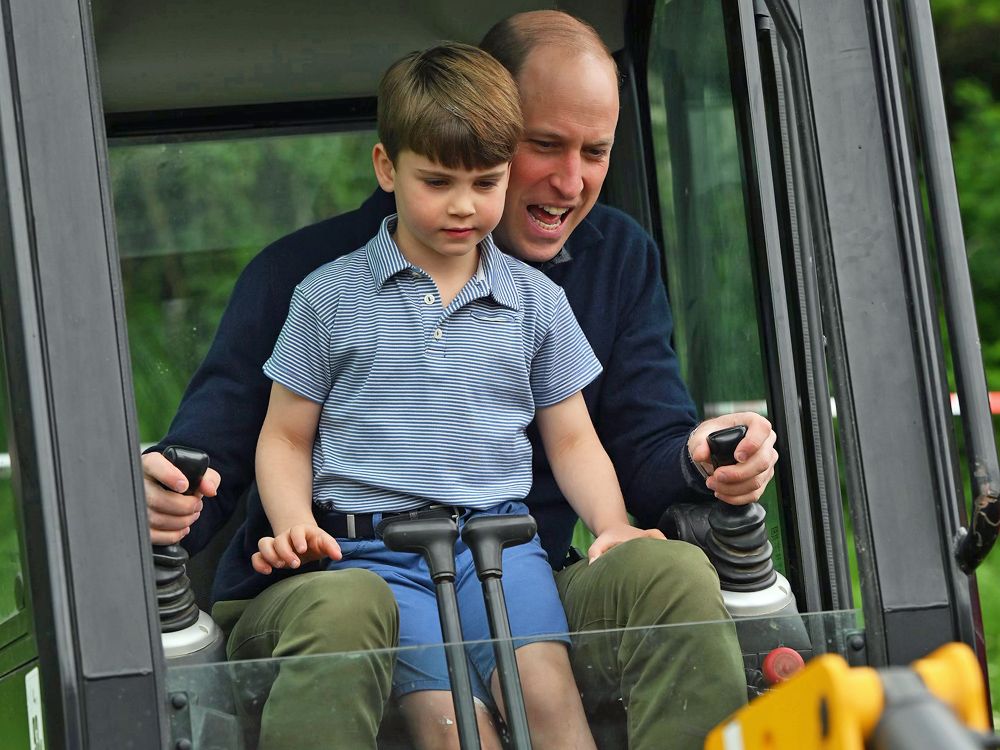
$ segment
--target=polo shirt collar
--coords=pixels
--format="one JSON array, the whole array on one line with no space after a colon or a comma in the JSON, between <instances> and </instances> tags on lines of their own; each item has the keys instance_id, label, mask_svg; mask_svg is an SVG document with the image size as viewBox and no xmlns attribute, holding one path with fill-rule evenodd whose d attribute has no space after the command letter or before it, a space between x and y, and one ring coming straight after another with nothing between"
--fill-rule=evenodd
<instances>
[{"instance_id":1,"label":"polo shirt collar","mask_svg":"<svg viewBox=\"0 0 1000 750\"><path fill-rule=\"evenodd\" d=\"M477 283L484 284L486 293L499 304L514 310L520 308L520 299L508 263L501 250L496 246L491 235L487 235L479 244L480 256L479 266L474 277ZM396 228L397 214L391 214L383 219L378 232L365 246L365 252L369 267L376 289L380 290L390 278L403 271L410 269L411 265L405 258L392 238Z\"/></svg>"}]
</instances>

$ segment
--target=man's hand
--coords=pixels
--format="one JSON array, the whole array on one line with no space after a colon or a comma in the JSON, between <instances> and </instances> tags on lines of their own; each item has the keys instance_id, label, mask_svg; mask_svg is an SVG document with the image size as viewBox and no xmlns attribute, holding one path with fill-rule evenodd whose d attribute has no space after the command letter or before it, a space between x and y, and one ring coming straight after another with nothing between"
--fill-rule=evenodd
<instances>
[{"instance_id":1,"label":"man's hand","mask_svg":"<svg viewBox=\"0 0 1000 750\"><path fill-rule=\"evenodd\" d=\"M274 537L264 537L259 540L258 552L253 554L251 561L254 570L265 575L272 573L275 568L281 569L286 567L296 569L302 564L327 557L338 561L342 556L340 547L334 538L316 525L298 524Z\"/></svg>"},{"instance_id":2,"label":"man's hand","mask_svg":"<svg viewBox=\"0 0 1000 750\"><path fill-rule=\"evenodd\" d=\"M177 543L189 533L191 525L199 518L203 505L203 497L214 497L221 480L217 471L209 467L194 495L182 494L188 490L188 483L183 473L160 453L152 452L141 457L151 542L155 545L168 545Z\"/></svg>"},{"instance_id":3,"label":"man's hand","mask_svg":"<svg viewBox=\"0 0 1000 750\"><path fill-rule=\"evenodd\" d=\"M591 545L588 550L588 560L591 564L601 555L618 545L633 539L644 538L665 539L664 534L657 529L643 530L627 524L616 524L602 532Z\"/></svg>"},{"instance_id":4,"label":"man's hand","mask_svg":"<svg viewBox=\"0 0 1000 750\"><path fill-rule=\"evenodd\" d=\"M715 493L716 497L731 505L741 505L757 502L773 476L778 454L774 448L776 437L769 421L754 412L742 412L723 416L703 421L689 437L688 447L692 460L699 463L710 475L706 481L706 486ZM735 449L736 465L726 466L712 470L707 436L715 431L745 424L748 432Z\"/></svg>"}]
</instances>

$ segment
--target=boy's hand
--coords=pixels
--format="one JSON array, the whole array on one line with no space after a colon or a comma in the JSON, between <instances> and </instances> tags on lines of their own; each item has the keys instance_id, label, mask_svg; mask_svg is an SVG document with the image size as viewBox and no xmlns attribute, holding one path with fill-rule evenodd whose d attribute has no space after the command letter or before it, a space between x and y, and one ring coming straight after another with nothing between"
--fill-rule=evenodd
<instances>
[{"instance_id":1,"label":"boy's hand","mask_svg":"<svg viewBox=\"0 0 1000 750\"><path fill-rule=\"evenodd\" d=\"M606 529L597 537L588 550L589 563L593 563L600 555L620 544L637 538L651 538L665 540L665 536L657 529L643 530L627 524L617 524Z\"/></svg>"},{"instance_id":2,"label":"boy's hand","mask_svg":"<svg viewBox=\"0 0 1000 750\"><path fill-rule=\"evenodd\" d=\"M199 518L203 505L203 498L215 496L221 480L219 473L211 467L207 470L194 495L182 494L188 490L188 483L183 473L160 453L153 452L141 456L149 528L151 540L154 545L168 545L177 543L189 533L191 525Z\"/></svg>"},{"instance_id":3,"label":"boy's hand","mask_svg":"<svg viewBox=\"0 0 1000 750\"><path fill-rule=\"evenodd\" d=\"M327 557L338 561L342 555L339 545L331 535L314 524L298 524L274 537L264 537L259 540L258 547L259 551L253 555L251 560L254 570L265 575L272 573L275 568L280 569L286 568L296 569L302 564Z\"/></svg>"}]
</instances>

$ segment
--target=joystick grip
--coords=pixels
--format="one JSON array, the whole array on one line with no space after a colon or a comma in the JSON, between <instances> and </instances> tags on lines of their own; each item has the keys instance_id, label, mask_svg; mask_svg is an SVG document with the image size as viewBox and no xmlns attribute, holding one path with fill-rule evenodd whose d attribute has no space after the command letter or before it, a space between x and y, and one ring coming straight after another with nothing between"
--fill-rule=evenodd
<instances>
[{"instance_id":1,"label":"joystick grip","mask_svg":"<svg viewBox=\"0 0 1000 750\"><path fill-rule=\"evenodd\" d=\"M157 588L157 601L162 633L181 631L198 621L199 613L190 581L186 575L186 564L189 557L187 551L178 544L153 546L154 565ZM178 446L167 446L161 453L184 474L188 482L188 488L184 494L191 495L195 493L209 465L209 457L204 451Z\"/></svg>"},{"instance_id":2,"label":"joystick grip","mask_svg":"<svg viewBox=\"0 0 1000 750\"><path fill-rule=\"evenodd\" d=\"M735 451L738 445L746 435L747 429L746 425L739 425L714 432L707 437L710 452L710 459L713 467L718 468L724 466L736 464Z\"/></svg>"},{"instance_id":3,"label":"joystick grip","mask_svg":"<svg viewBox=\"0 0 1000 750\"><path fill-rule=\"evenodd\" d=\"M167 446L163 451L162 455L183 473L188 482L188 489L182 494L191 495L196 492L201 480L209 466L209 454L199 450L180 446Z\"/></svg>"}]
</instances>

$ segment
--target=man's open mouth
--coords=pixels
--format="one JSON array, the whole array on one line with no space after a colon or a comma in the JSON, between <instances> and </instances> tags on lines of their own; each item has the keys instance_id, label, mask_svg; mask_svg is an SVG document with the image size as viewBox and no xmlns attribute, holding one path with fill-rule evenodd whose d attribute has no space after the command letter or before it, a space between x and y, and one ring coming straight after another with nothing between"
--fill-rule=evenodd
<instances>
[{"instance_id":1,"label":"man's open mouth","mask_svg":"<svg viewBox=\"0 0 1000 750\"><path fill-rule=\"evenodd\" d=\"M530 204L527 208L529 216L536 225L548 231L553 231L559 228L564 221L570 210L569 208L535 204Z\"/></svg>"}]
</instances>

